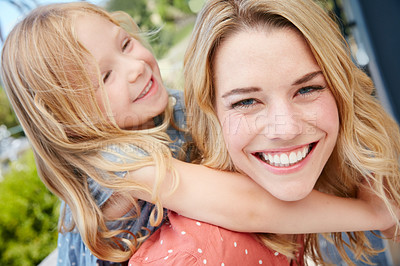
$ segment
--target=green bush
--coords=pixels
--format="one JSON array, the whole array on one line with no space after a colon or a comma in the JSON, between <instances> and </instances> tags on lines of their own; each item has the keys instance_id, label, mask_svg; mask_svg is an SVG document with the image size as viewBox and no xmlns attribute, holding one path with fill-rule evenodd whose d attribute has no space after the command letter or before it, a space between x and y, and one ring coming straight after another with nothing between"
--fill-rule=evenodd
<instances>
[{"instance_id":1,"label":"green bush","mask_svg":"<svg viewBox=\"0 0 400 266\"><path fill-rule=\"evenodd\" d=\"M8 100L7 96L3 88L0 85L0 125L3 124L7 126L7 128L15 127L19 124L15 115Z\"/></svg>"},{"instance_id":2,"label":"green bush","mask_svg":"<svg viewBox=\"0 0 400 266\"><path fill-rule=\"evenodd\" d=\"M13 162L9 171L0 182L0 265L37 265L56 248L57 242L57 224L59 212L59 199L48 191L39 178L37 174L32 151L28 151L18 160Z\"/></svg>"}]
</instances>

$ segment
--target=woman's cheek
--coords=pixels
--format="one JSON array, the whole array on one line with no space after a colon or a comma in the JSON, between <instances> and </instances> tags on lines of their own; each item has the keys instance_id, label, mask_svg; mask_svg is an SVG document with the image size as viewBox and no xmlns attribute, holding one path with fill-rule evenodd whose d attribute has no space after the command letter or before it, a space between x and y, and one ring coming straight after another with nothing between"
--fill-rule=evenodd
<instances>
[{"instance_id":1,"label":"woman's cheek","mask_svg":"<svg viewBox=\"0 0 400 266\"><path fill-rule=\"evenodd\" d=\"M225 116L220 120L222 127L225 143L228 149L232 156L234 156L234 152L240 151L244 149L250 138L256 133L255 130L254 125L251 124L253 120L249 118L242 114L230 114Z\"/></svg>"}]
</instances>

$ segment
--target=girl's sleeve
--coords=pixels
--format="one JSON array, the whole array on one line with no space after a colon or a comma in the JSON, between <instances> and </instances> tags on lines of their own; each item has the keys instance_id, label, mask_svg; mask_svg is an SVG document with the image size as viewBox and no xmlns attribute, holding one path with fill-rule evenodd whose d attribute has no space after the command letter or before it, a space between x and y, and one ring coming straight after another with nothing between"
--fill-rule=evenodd
<instances>
[{"instance_id":1,"label":"girl's sleeve","mask_svg":"<svg viewBox=\"0 0 400 266\"><path fill-rule=\"evenodd\" d=\"M138 204L140 208L140 216L136 219L131 219L123 221L112 221L107 224L110 230L115 229L125 229L135 234L140 233L143 235L149 234L149 229L151 234L160 226L156 227L150 225L150 214L154 207L154 205L145 201L138 200ZM91 193L95 200L98 206L102 206L111 196L114 192L110 189L101 186L96 182L88 176L87 180ZM117 146L112 145L107 148L107 152L103 152L102 155L105 159L111 162L119 163L123 163L122 158L126 158L126 154L124 150ZM130 145L129 147L126 147L130 152L133 151L140 156L145 156L148 154L143 150L134 145ZM114 172L118 177L123 178L126 176L127 172ZM124 216L129 216L136 215L136 213L129 212ZM107 175L107 173L102 173L100 174Z\"/></svg>"},{"instance_id":2,"label":"girl's sleeve","mask_svg":"<svg viewBox=\"0 0 400 266\"><path fill-rule=\"evenodd\" d=\"M95 257L85 245L79 233L76 228L70 232L58 233L57 254L57 266L76 266L81 265L92 266L96 266L97 257ZM65 206L66 210L65 223L68 225L71 221L72 218L70 209L63 201L61 204L61 211Z\"/></svg>"}]
</instances>

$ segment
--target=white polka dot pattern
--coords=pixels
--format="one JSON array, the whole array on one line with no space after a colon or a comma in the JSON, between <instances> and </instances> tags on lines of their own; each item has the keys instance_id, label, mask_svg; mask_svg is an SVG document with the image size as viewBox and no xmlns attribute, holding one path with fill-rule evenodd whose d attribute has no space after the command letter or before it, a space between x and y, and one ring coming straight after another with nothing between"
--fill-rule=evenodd
<instances>
[{"instance_id":1,"label":"white polka dot pattern","mask_svg":"<svg viewBox=\"0 0 400 266\"><path fill-rule=\"evenodd\" d=\"M170 224L165 224L145 242L130 260L131 266L144 265L150 265L154 266L159 265L167 266L182 265L219 265L223 266L236 265L270 265L289 266L290 264L288 259L278 252L271 250L260 244L253 235L249 234L235 232L197 221L169 212ZM300 266L304 264L301 259L299 261ZM162 245L153 245L158 242Z\"/></svg>"}]
</instances>

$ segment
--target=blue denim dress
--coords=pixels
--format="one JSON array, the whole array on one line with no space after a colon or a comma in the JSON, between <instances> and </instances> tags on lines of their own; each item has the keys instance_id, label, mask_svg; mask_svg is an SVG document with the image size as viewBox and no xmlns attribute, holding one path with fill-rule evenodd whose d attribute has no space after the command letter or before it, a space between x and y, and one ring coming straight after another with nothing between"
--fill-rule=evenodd
<instances>
[{"instance_id":1,"label":"blue denim dress","mask_svg":"<svg viewBox=\"0 0 400 266\"><path fill-rule=\"evenodd\" d=\"M328 242L325 238L321 237L319 242L322 254L325 260L335 265L345 266L348 265L341 257L338 252L336 248L332 243ZM381 233L378 231L374 231L374 233L370 232L366 232L366 236L367 236L371 244L371 246L378 250L385 249L384 240L378 237ZM372 262L376 265L381 266L390 266L394 264L392 264L390 254L389 256L386 250L385 252L382 252L375 256L370 258ZM346 247L345 248L346 253L356 266L368 266L370 265L355 259L351 251ZM342 236L345 241L349 241L347 234L343 233L342 232Z\"/></svg>"}]
</instances>

